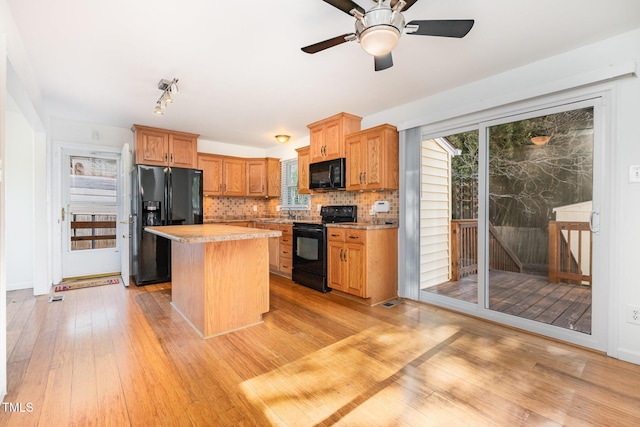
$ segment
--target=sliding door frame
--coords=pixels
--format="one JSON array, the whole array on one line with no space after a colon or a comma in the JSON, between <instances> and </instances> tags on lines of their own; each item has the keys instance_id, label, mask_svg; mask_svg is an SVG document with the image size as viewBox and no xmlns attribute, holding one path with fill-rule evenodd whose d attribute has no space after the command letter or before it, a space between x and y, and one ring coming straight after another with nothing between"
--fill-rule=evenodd
<instances>
[{"instance_id":1,"label":"sliding door frame","mask_svg":"<svg viewBox=\"0 0 640 427\"><path fill-rule=\"evenodd\" d=\"M419 300L425 302L582 346L611 353L616 347L617 339L611 326L617 322L616 310L611 310L619 290L615 280L615 256L612 250L613 214L610 209L615 192L613 163L615 146L612 107L616 87L614 83L607 83L596 86L521 102L422 127L421 141L472 130L479 130L479 207L478 218L479 224L486 224L488 216L488 163L487 128L493 125L546 114L592 106L594 110L594 154L593 176L594 210L600 210L600 233L594 236L594 250L593 279L595 284L592 296L592 335L581 333L494 311L488 309L488 295L486 291L488 276L488 226L478 228L479 251L478 294L478 305L419 290Z\"/></svg>"}]
</instances>

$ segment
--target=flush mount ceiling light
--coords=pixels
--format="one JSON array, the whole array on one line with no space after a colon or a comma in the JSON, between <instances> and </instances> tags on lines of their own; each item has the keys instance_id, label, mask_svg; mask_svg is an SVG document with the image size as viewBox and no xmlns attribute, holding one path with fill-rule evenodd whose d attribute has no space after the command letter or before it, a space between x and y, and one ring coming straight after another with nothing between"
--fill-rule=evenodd
<instances>
[{"instance_id":1,"label":"flush mount ceiling light","mask_svg":"<svg viewBox=\"0 0 640 427\"><path fill-rule=\"evenodd\" d=\"M158 100L154 109L154 115L164 115L164 110L169 104L173 103L175 94L179 93L178 87L177 85L178 81L177 77L172 80L161 79L158 84L158 89L164 91Z\"/></svg>"},{"instance_id":2,"label":"flush mount ceiling light","mask_svg":"<svg viewBox=\"0 0 640 427\"><path fill-rule=\"evenodd\" d=\"M534 136L530 138L532 143L539 146L544 145L549 142L549 141L551 138L550 136L542 135L540 136Z\"/></svg>"},{"instance_id":3,"label":"flush mount ceiling light","mask_svg":"<svg viewBox=\"0 0 640 427\"><path fill-rule=\"evenodd\" d=\"M282 144L286 143L290 140L290 136L281 134L282 135L276 135L275 137L277 141L277 142Z\"/></svg>"}]
</instances>

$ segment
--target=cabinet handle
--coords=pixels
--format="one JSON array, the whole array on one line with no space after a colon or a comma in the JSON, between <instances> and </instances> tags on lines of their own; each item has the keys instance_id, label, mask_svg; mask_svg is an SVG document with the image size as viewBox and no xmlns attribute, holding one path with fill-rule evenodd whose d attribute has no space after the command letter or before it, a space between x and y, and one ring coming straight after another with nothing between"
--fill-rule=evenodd
<instances>
[{"instance_id":1,"label":"cabinet handle","mask_svg":"<svg viewBox=\"0 0 640 427\"><path fill-rule=\"evenodd\" d=\"M363 172L363 183L367 184L365 183L367 183L366 172L367 171Z\"/></svg>"},{"instance_id":2,"label":"cabinet handle","mask_svg":"<svg viewBox=\"0 0 640 427\"><path fill-rule=\"evenodd\" d=\"M349 239L357 239L355 240L359 239L359 236L351 235L347 237L349 237Z\"/></svg>"},{"instance_id":3,"label":"cabinet handle","mask_svg":"<svg viewBox=\"0 0 640 427\"><path fill-rule=\"evenodd\" d=\"M348 249L344 249L344 257L343 261L347 262L345 261L347 261L347 257Z\"/></svg>"},{"instance_id":4,"label":"cabinet handle","mask_svg":"<svg viewBox=\"0 0 640 427\"><path fill-rule=\"evenodd\" d=\"M331 237L339 237L339 234L331 234Z\"/></svg>"},{"instance_id":5,"label":"cabinet handle","mask_svg":"<svg viewBox=\"0 0 640 427\"><path fill-rule=\"evenodd\" d=\"M164 161L167 162L168 160L168 153L164 153Z\"/></svg>"},{"instance_id":6,"label":"cabinet handle","mask_svg":"<svg viewBox=\"0 0 640 427\"><path fill-rule=\"evenodd\" d=\"M170 155L170 163L173 163L174 161L174 156L172 152Z\"/></svg>"},{"instance_id":7,"label":"cabinet handle","mask_svg":"<svg viewBox=\"0 0 640 427\"><path fill-rule=\"evenodd\" d=\"M262 184L262 190L261 190L264 194L265 189L264 188L264 184Z\"/></svg>"}]
</instances>

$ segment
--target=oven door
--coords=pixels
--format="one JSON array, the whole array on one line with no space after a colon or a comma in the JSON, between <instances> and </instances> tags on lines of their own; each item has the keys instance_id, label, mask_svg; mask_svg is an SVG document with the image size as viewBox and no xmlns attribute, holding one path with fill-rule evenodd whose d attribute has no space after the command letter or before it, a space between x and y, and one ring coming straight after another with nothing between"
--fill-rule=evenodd
<instances>
[{"instance_id":1,"label":"oven door","mask_svg":"<svg viewBox=\"0 0 640 427\"><path fill-rule=\"evenodd\" d=\"M292 278L295 282L323 292L327 292L326 283L325 227L307 227L294 225L293 230L293 265Z\"/></svg>"}]
</instances>

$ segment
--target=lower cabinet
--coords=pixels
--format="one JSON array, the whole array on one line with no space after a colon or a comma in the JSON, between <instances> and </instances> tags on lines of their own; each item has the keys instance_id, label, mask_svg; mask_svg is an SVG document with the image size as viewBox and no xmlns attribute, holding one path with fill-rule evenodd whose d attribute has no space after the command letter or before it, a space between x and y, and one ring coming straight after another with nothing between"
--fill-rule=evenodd
<instances>
[{"instance_id":1,"label":"lower cabinet","mask_svg":"<svg viewBox=\"0 0 640 427\"><path fill-rule=\"evenodd\" d=\"M361 298L363 302L373 305L397 296L398 283L397 278L397 229L393 228L377 229L356 229L332 227L327 228L327 277L329 288Z\"/></svg>"},{"instance_id":2,"label":"lower cabinet","mask_svg":"<svg viewBox=\"0 0 640 427\"><path fill-rule=\"evenodd\" d=\"M292 225L280 225L279 230L283 233L279 238L279 272L291 278L292 272L292 246L293 242L292 231Z\"/></svg>"},{"instance_id":3,"label":"lower cabinet","mask_svg":"<svg viewBox=\"0 0 640 427\"><path fill-rule=\"evenodd\" d=\"M263 223L257 222L255 224L255 228L274 230L278 230L282 232L282 236L278 237L269 238L268 246L269 254L269 268L271 272L280 274L291 277L292 271L292 225L287 225L271 223Z\"/></svg>"}]
</instances>

